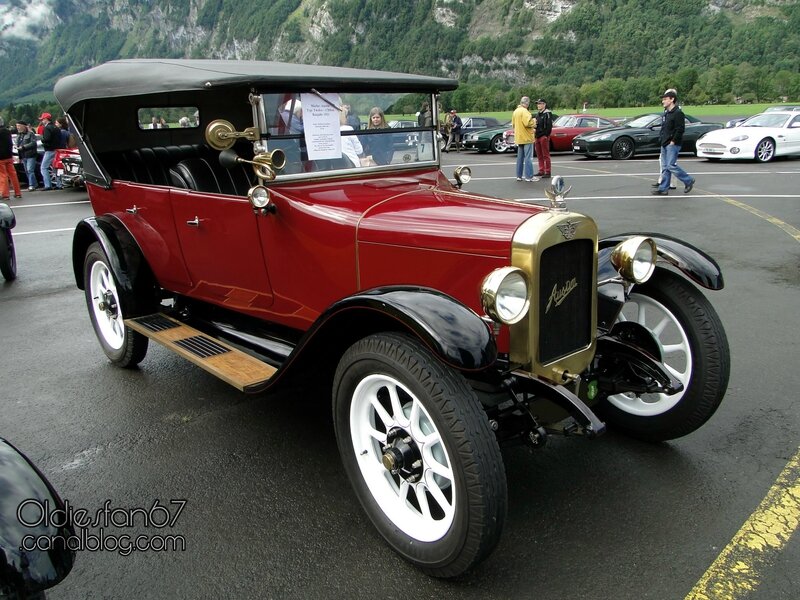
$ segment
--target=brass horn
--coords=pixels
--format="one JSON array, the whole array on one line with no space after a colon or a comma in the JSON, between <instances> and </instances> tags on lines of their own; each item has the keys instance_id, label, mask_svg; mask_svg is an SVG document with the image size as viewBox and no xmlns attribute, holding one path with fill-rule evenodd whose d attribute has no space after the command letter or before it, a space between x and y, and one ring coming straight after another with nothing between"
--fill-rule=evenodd
<instances>
[{"instance_id":1,"label":"brass horn","mask_svg":"<svg viewBox=\"0 0 800 600\"><path fill-rule=\"evenodd\" d=\"M254 172L260 179L271 180L275 179L277 171L283 169L286 163L286 156L283 150L279 149L275 149L270 152L263 152L254 156L253 160L249 160L239 157L233 149L224 149L219 156L220 164L226 168L231 168L237 164L242 163L247 163L253 165Z\"/></svg>"},{"instance_id":2,"label":"brass horn","mask_svg":"<svg viewBox=\"0 0 800 600\"><path fill-rule=\"evenodd\" d=\"M249 127L240 132L236 131L235 127L228 121L221 119L217 119L208 124L205 133L205 138L208 144L213 148L220 151L231 148L234 144L237 138L243 138L247 140L255 142L259 139L259 131L257 127Z\"/></svg>"}]
</instances>

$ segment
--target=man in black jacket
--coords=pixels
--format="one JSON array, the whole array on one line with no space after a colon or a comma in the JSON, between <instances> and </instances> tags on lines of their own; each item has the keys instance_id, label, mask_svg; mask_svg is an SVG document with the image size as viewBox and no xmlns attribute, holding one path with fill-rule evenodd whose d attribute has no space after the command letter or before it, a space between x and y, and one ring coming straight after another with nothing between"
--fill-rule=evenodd
<instances>
[{"instance_id":1,"label":"man in black jacket","mask_svg":"<svg viewBox=\"0 0 800 600\"><path fill-rule=\"evenodd\" d=\"M680 150L685 129L685 116L677 104L677 94L672 90L667 90L662 96L662 104L665 110L660 131L660 135L662 174L659 187L650 192L655 195L667 195L670 187L671 178L673 174L685 185L684 193L689 193L693 188L695 180L676 164Z\"/></svg>"},{"instance_id":2,"label":"man in black jacket","mask_svg":"<svg viewBox=\"0 0 800 600\"><path fill-rule=\"evenodd\" d=\"M552 113L547 107L547 102L541 98L537 100L537 109L534 147L538 161L538 177L547 178L551 177L550 140L550 136L552 132Z\"/></svg>"},{"instance_id":3,"label":"man in black jacket","mask_svg":"<svg viewBox=\"0 0 800 600\"><path fill-rule=\"evenodd\" d=\"M44 153L41 165L40 170L44 184L43 191L49 191L53 189L53 184L50 177L50 167L55 157L55 151L58 146L60 135L56 127L52 122L52 117L50 113L44 112L39 118L43 125L42 138L42 144L44 149Z\"/></svg>"},{"instance_id":4,"label":"man in black jacket","mask_svg":"<svg viewBox=\"0 0 800 600\"><path fill-rule=\"evenodd\" d=\"M19 160L23 167L28 180L28 190L32 191L36 189L38 184L35 171L38 154L36 134L31 129L25 121L17 121L16 125L17 133L17 138L16 142Z\"/></svg>"}]
</instances>

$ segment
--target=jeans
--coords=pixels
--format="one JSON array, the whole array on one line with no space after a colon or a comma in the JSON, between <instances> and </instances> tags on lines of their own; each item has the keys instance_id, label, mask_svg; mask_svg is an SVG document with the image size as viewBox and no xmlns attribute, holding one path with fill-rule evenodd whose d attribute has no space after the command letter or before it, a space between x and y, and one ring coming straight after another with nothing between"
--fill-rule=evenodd
<instances>
[{"instance_id":1,"label":"jeans","mask_svg":"<svg viewBox=\"0 0 800 600\"><path fill-rule=\"evenodd\" d=\"M671 178L673 174L685 185L693 183L694 179L680 167L676 164L681 147L682 146L674 144L669 144L666 146L662 146L661 150L660 161L662 168L661 184L659 189L662 191L668 191L671 182Z\"/></svg>"},{"instance_id":2,"label":"jeans","mask_svg":"<svg viewBox=\"0 0 800 600\"><path fill-rule=\"evenodd\" d=\"M52 184L50 176L50 167L54 159L55 155L55 151L45 151L43 157L41 165L40 170L44 184L44 189L52 189Z\"/></svg>"},{"instance_id":3,"label":"jeans","mask_svg":"<svg viewBox=\"0 0 800 600\"><path fill-rule=\"evenodd\" d=\"M27 176L29 189L35 189L38 185L37 179L35 171L36 167L36 157L31 157L22 159L23 164L25 172Z\"/></svg>"},{"instance_id":4,"label":"jeans","mask_svg":"<svg viewBox=\"0 0 800 600\"><path fill-rule=\"evenodd\" d=\"M529 143L525 144L521 144L517 146L516 177L529 179L533 177L533 165L532 160L533 148L533 144Z\"/></svg>"}]
</instances>

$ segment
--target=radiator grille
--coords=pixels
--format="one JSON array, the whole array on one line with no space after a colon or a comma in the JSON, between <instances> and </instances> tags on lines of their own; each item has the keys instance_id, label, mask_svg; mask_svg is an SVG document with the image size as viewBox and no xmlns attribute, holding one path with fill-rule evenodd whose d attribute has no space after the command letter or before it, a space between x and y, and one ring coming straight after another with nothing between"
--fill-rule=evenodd
<instances>
[{"instance_id":1,"label":"radiator grille","mask_svg":"<svg viewBox=\"0 0 800 600\"><path fill-rule=\"evenodd\" d=\"M547 364L587 347L592 341L592 295L594 290L593 281L593 241L585 239L578 239L547 248L541 255L539 272L540 278L540 292L538 305L539 329L538 363Z\"/></svg>"}]
</instances>

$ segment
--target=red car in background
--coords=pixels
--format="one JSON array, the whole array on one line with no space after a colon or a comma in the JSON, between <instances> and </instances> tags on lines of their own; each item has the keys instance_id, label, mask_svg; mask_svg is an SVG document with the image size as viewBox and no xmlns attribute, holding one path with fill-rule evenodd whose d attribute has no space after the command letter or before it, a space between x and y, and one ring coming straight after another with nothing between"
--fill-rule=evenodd
<instances>
[{"instance_id":1,"label":"red car in background","mask_svg":"<svg viewBox=\"0 0 800 600\"><path fill-rule=\"evenodd\" d=\"M595 115L587 114L572 114L557 117L554 122L552 133L550 137L550 152L572 151L571 142L579 134L617 125L615 122L609 119ZM513 128L504 133L504 140L510 149L516 146Z\"/></svg>"}]
</instances>

